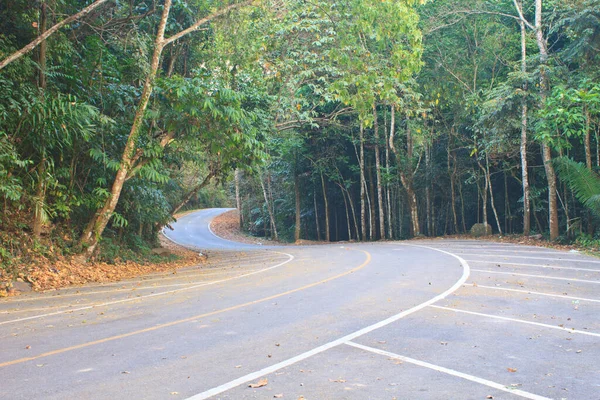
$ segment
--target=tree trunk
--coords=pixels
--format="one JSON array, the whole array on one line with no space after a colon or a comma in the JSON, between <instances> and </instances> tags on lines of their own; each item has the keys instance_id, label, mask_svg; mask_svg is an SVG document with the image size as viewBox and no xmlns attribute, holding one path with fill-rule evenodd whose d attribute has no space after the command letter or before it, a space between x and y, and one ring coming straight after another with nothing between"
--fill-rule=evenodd
<instances>
[{"instance_id":1,"label":"tree trunk","mask_svg":"<svg viewBox=\"0 0 600 400\"><path fill-rule=\"evenodd\" d=\"M331 241L330 232L329 209L327 191L326 185L322 171L320 174L322 186L325 208L325 239L328 243L329 242Z\"/></svg>"},{"instance_id":2,"label":"tree trunk","mask_svg":"<svg viewBox=\"0 0 600 400\"><path fill-rule=\"evenodd\" d=\"M549 206L549 217L550 239L554 240L558 239L559 233L558 207L557 204L557 184L556 175L552 161L551 146L547 143L542 143L542 153L548 186ZM544 37L542 27L542 0L535 0L535 26L536 40L540 54L540 106L544 106L549 88L549 82L546 70L548 58L548 52L546 39Z\"/></svg>"},{"instance_id":3,"label":"tree trunk","mask_svg":"<svg viewBox=\"0 0 600 400\"><path fill-rule=\"evenodd\" d=\"M385 142L386 169L387 180L386 181L386 196L388 232L388 238L392 240L394 236L393 229L393 221L392 216L390 186L389 182L390 166L390 160L389 143L386 139ZM384 136L388 135L387 134L387 129L384 129ZM391 120L391 124L394 124L396 122L393 120Z\"/></svg>"},{"instance_id":4,"label":"tree trunk","mask_svg":"<svg viewBox=\"0 0 600 400\"><path fill-rule=\"evenodd\" d=\"M591 115L586 106L584 112L585 117L586 121L585 123L584 144L585 148L586 164L588 170L592 171L591 141L590 139L591 127ZM587 227L586 228L588 235L592 236L594 232L594 227L592 223L592 215L588 209L586 212Z\"/></svg>"},{"instance_id":5,"label":"tree trunk","mask_svg":"<svg viewBox=\"0 0 600 400\"><path fill-rule=\"evenodd\" d=\"M521 166L522 183L523 193L523 236L530 236L531 223L530 192L528 173L527 148L528 142L527 134L528 116L528 108L526 99L523 96L521 107L521 142L520 146ZM520 21L521 35L521 71L524 75L527 71L527 64L526 59L527 55L526 38L526 29L524 21ZM523 85L524 92L528 90L526 81Z\"/></svg>"},{"instance_id":6,"label":"tree trunk","mask_svg":"<svg viewBox=\"0 0 600 400\"><path fill-rule=\"evenodd\" d=\"M403 169L402 160L398 150L395 146L394 141L395 132L393 123L390 130L389 145L396 159L400 180L407 194L407 198L409 207L411 224L411 234L414 236L419 236L420 232L418 212L418 205L415 192L414 193L412 178L412 171L409 171L410 175L406 174ZM412 158L412 139L409 127L407 125L407 155L409 167L410 167L410 161ZM392 119L395 119L395 106L392 104Z\"/></svg>"},{"instance_id":7,"label":"tree trunk","mask_svg":"<svg viewBox=\"0 0 600 400\"><path fill-rule=\"evenodd\" d=\"M319 222L318 210L316 196L316 186L314 186L313 194L314 206L315 214L315 218L317 237L317 241L321 241L320 229Z\"/></svg>"},{"instance_id":8,"label":"tree trunk","mask_svg":"<svg viewBox=\"0 0 600 400\"><path fill-rule=\"evenodd\" d=\"M379 141L380 139L379 134L378 117L377 113L376 104L373 104L374 131L375 147L375 162L377 186L377 195L379 215L379 231L380 239L385 239L385 217L383 200L382 187L381 167L379 145Z\"/></svg>"},{"instance_id":9,"label":"tree trunk","mask_svg":"<svg viewBox=\"0 0 600 400\"><path fill-rule=\"evenodd\" d=\"M376 222L376 216L375 201L376 197L375 190L375 185L373 175L373 164L367 167L368 179L369 185L367 189L368 190L367 197L367 203L369 211L369 238L371 241L376 240L377 235Z\"/></svg>"},{"instance_id":10,"label":"tree trunk","mask_svg":"<svg viewBox=\"0 0 600 400\"><path fill-rule=\"evenodd\" d=\"M347 224L348 240L352 240L352 233L351 228L350 217L348 208L348 204L343 186L340 184L337 185L341 187L340 188L344 202L346 217Z\"/></svg>"},{"instance_id":11,"label":"tree trunk","mask_svg":"<svg viewBox=\"0 0 600 400\"><path fill-rule=\"evenodd\" d=\"M46 80L47 42L46 40L41 40L39 47L38 61L39 67L39 78L38 83L40 88L43 90L47 87ZM46 1L43 1L40 8L40 21L39 36L43 36L47 30L47 5Z\"/></svg>"},{"instance_id":12,"label":"tree trunk","mask_svg":"<svg viewBox=\"0 0 600 400\"><path fill-rule=\"evenodd\" d=\"M102 208L98 210L81 237L80 243L85 249L85 253L88 258L92 255L105 228L108 222L112 216L116 207L124 184L130 169L132 168L132 160L136 152L136 147L137 141L143 122L145 113L153 88L153 84L158 71L161 55L164 45L164 35L168 17L171 9L172 0L165 0L155 42L155 46L152 58L150 70L147 75L140 100L136 110L132 126L127 140L118 171L112 186L110 195Z\"/></svg>"},{"instance_id":13,"label":"tree trunk","mask_svg":"<svg viewBox=\"0 0 600 400\"><path fill-rule=\"evenodd\" d=\"M240 170L236 167L234 174L235 187L236 205L237 208L239 213L239 225L241 230L245 229L244 228L244 221L243 208L240 193Z\"/></svg>"},{"instance_id":14,"label":"tree trunk","mask_svg":"<svg viewBox=\"0 0 600 400\"><path fill-rule=\"evenodd\" d=\"M277 231L275 218L274 215L274 211L271 203L269 200L269 195L267 189L263 180L262 176L259 177L260 182L268 212L270 221L270 226L272 234L272 238L276 241L279 240Z\"/></svg>"},{"instance_id":15,"label":"tree trunk","mask_svg":"<svg viewBox=\"0 0 600 400\"><path fill-rule=\"evenodd\" d=\"M183 198L183 200L176 206L172 209L171 214L173 216L191 200L196 193L200 190L209 184L211 180L214 175L215 174L211 172L205 177L203 181L199 183L190 190L187 193Z\"/></svg>"},{"instance_id":16,"label":"tree trunk","mask_svg":"<svg viewBox=\"0 0 600 400\"><path fill-rule=\"evenodd\" d=\"M45 204L45 199L46 187L45 183L46 167L46 158L42 157L37 169L38 174L38 178L36 190L36 194L34 208L34 217L33 224L32 228L34 237L38 239L41 237L41 233L43 228L45 217L45 212L44 208Z\"/></svg>"},{"instance_id":17,"label":"tree trunk","mask_svg":"<svg viewBox=\"0 0 600 400\"><path fill-rule=\"evenodd\" d=\"M451 206L453 218L453 223L454 233L458 234L459 231L457 214L456 207L456 195L455 191L456 169L456 161L454 160L451 170L451 159L453 159L453 155L450 146L451 142L451 138L449 136L447 147L447 170L450 178L451 198Z\"/></svg>"},{"instance_id":18,"label":"tree trunk","mask_svg":"<svg viewBox=\"0 0 600 400\"><path fill-rule=\"evenodd\" d=\"M497 211L495 206L495 202L493 192L492 186L491 177L489 166L489 158L487 152L486 153L486 168L485 172L487 176L488 188L490 196L490 201L497 225L499 234L502 235L502 230Z\"/></svg>"},{"instance_id":19,"label":"tree trunk","mask_svg":"<svg viewBox=\"0 0 600 400\"><path fill-rule=\"evenodd\" d=\"M425 166L426 176L425 180L426 192L426 227L428 236L433 236L432 219L433 219L432 214L431 194L430 179L430 158L429 145L425 145Z\"/></svg>"},{"instance_id":20,"label":"tree trunk","mask_svg":"<svg viewBox=\"0 0 600 400\"><path fill-rule=\"evenodd\" d=\"M361 182L360 187L360 201L361 223L361 235L362 233L361 241L367 241L366 224L365 203L366 185L364 165L364 125L361 121L360 126L360 134L359 138L360 152L359 162L360 172L360 178Z\"/></svg>"},{"instance_id":21,"label":"tree trunk","mask_svg":"<svg viewBox=\"0 0 600 400\"><path fill-rule=\"evenodd\" d=\"M294 174L294 179L295 201L295 224L294 235L295 243L299 241L301 237L301 204L299 176L296 168Z\"/></svg>"}]
</instances>

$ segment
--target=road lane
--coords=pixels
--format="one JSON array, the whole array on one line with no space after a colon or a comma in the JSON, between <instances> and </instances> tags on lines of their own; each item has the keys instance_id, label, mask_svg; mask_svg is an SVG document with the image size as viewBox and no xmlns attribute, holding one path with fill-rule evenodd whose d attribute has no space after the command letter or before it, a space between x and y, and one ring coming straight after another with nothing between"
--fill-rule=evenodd
<instances>
[{"instance_id":1,"label":"road lane","mask_svg":"<svg viewBox=\"0 0 600 400\"><path fill-rule=\"evenodd\" d=\"M486 399L541 398L594 399L600 385L597 365L599 337L556 329L561 323L598 334L598 302L578 299L600 299L598 284L536 278L486 273L477 271L466 282L468 267L452 254L476 254L472 259L520 263L525 259L502 257L504 253L557 259L576 258L579 268L594 269L597 259L544 249L470 241L421 241L408 243L336 244L320 246L293 247L245 245L236 251L232 242L220 241L206 228L211 217L222 210L210 210L174 224L178 239L209 255L209 264L173 275L162 274L123 282L124 290L118 284L90 286L0 302L0 322L33 315L37 318L0 325L0 399L99 399L118 398L145 399L204 398L206 393L225 399L267 399L282 393L284 398L329 399L445 398ZM192 285L218 279L222 282L150 297L144 296L149 290L164 291L172 288L143 286ZM582 271L538 267L534 272L549 277L579 277ZM45 316L40 311L75 307L91 303L93 308ZM270 381L264 388L248 388L246 381L265 376ZM277 268L267 269L289 258L280 253L288 253L294 258ZM105 304L113 299L130 299L121 303ZM230 279L265 268L264 272ZM537 325L520 323L518 319L541 323Z\"/></svg>"}]
</instances>

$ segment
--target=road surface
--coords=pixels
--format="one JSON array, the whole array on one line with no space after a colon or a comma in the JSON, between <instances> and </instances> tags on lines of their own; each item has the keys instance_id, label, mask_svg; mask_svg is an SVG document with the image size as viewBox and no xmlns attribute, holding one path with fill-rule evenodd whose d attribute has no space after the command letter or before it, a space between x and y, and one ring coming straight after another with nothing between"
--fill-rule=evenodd
<instances>
[{"instance_id":1,"label":"road surface","mask_svg":"<svg viewBox=\"0 0 600 400\"><path fill-rule=\"evenodd\" d=\"M169 274L156 274L111 284L85 286L0 300L0 399L361 399L600 399L600 260L583 255L541 248L467 240L427 240L362 244L341 243L321 246L268 247L239 245L216 238L207 227L211 218L220 211L208 210L182 218L168 235L177 241L208 253L210 263Z\"/></svg>"}]
</instances>

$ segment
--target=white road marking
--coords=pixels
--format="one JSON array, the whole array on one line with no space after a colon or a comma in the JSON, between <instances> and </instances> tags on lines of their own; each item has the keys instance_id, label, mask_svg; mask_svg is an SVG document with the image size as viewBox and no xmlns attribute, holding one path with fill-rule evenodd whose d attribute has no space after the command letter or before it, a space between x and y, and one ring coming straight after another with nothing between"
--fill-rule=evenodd
<instances>
[{"instance_id":1,"label":"white road marking","mask_svg":"<svg viewBox=\"0 0 600 400\"><path fill-rule=\"evenodd\" d=\"M510 272L504 272L484 270L475 269L471 269L471 271L478 272L490 273L491 274L510 275L541 278L545 279L560 280L580 282L600 284L600 281L585 280L572 278L568 278L554 277L542 275L526 274Z\"/></svg>"},{"instance_id":2,"label":"white road marking","mask_svg":"<svg viewBox=\"0 0 600 400\"><path fill-rule=\"evenodd\" d=\"M41 318L80 311L91 309L93 308L106 306L135 301L147 298L165 295L189 290L230 281L269 271L282 266L290 262L294 259L294 256L290 254L279 252L274 253L283 254L289 257L289 259L274 266L225 279L207 282L189 287L141 296L125 299L102 303L94 305L82 307L61 311L22 318L0 322L1 325Z\"/></svg>"},{"instance_id":3,"label":"white road marking","mask_svg":"<svg viewBox=\"0 0 600 400\"><path fill-rule=\"evenodd\" d=\"M600 261L595 260L583 259L574 259L560 258L538 257L525 256L513 255L503 255L498 257L509 258L535 259L540 260L547 260L561 262L582 262L596 264L600 264ZM470 253L466 254L460 254L463 256L473 256L490 257L485 254L475 254Z\"/></svg>"},{"instance_id":4,"label":"white road marking","mask_svg":"<svg viewBox=\"0 0 600 400\"><path fill-rule=\"evenodd\" d=\"M597 333L579 330L572 328L567 328L559 326L551 325L530 321L494 315L475 312L453 308L441 306L432 305L429 307L433 308L445 310L450 311L457 313L461 313L485 317L487 318L498 319L507 321L520 323L538 326L546 328L554 329L564 331L570 333L576 333L596 337L600 337L600 333Z\"/></svg>"},{"instance_id":5,"label":"white road marking","mask_svg":"<svg viewBox=\"0 0 600 400\"><path fill-rule=\"evenodd\" d=\"M502 391L510 393L525 398L535 400L552 400L549 398L518 389L502 384L461 372L451 369L429 363L386 351L366 346L353 342L345 342L346 345L401 361L430 369L439 372L461 378Z\"/></svg>"},{"instance_id":6,"label":"white road marking","mask_svg":"<svg viewBox=\"0 0 600 400\"><path fill-rule=\"evenodd\" d=\"M536 264L516 263L511 262L506 260L504 261L498 261L476 260L466 260L469 262L476 263L499 264L506 264L502 267L519 266L527 266L544 268L557 269L572 270L579 271L596 272L600 272L600 269L591 269L572 267L568 267L549 265Z\"/></svg>"},{"instance_id":7,"label":"white road marking","mask_svg":"<svg viewBox=\"0 0 600 400\"><path fill-rule=\"evenodd\" d=\"M404 245L425 248L443 253L451 256L459 260L463 268L463 272L461 278L450 288L429 300L414 307L399 313L379 322L354 332L291 358L248 374L241 377L188 398L188 400L199 400L206 399L234 388L238 386L272 373L340 345L380 328L386 326L420 310L434 303L443 299L461 287L468 278L470 273L470 269L468 263L459 256L443 250L431 247L418 245L406 244Z\"/></svg>"},{"instance_id":8,"label":"white road marking","mask_svg":"<svg viewBox=\"0 0 600 400\"><path fill-rule=\"evenodd\" d=\"M592 302L596 302L600 303L600 300L596 299L583 298L571 296L548 293L533 291L526 290L512 289L502 287L498 287L488 286L476 284L464 284L469 285L474 287L481 288L497 290L515 292L528 294L545 296L563 298L572 300L576 300Z\"/></svg>"}]
</instances>

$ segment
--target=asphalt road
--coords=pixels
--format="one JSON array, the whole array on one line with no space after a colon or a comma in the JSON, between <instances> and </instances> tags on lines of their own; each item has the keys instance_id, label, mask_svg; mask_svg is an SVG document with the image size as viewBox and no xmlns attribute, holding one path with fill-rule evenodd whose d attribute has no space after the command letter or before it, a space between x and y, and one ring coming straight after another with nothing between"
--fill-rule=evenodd
<instances>
[{"instance_id":1,"label":"asphalt road","mask_svg":"<svg viewBox=\"0 0 600 400\"><path fill-rule=\"evenodd\" d=\"M443 240L312 246L268 247L239 245L216 238L208 229L208 221L219 211L209 210L182 218L168 235L177 241L209 253L209 264L168 274L156 274L113 284L93 285L0 300L0 399L326 399L600 399L600 260L579 254L533 247L477 241Z\"/></svg>"}]
</instances>

